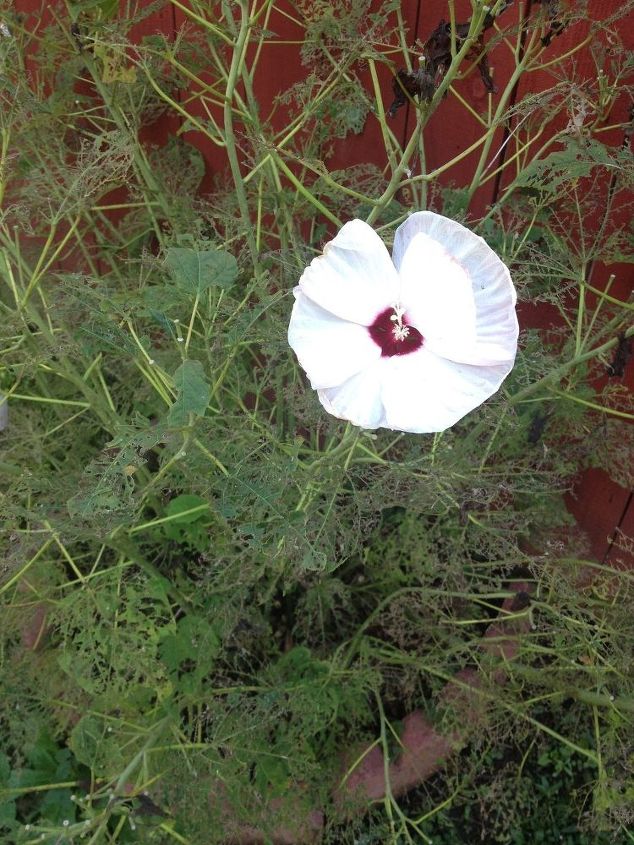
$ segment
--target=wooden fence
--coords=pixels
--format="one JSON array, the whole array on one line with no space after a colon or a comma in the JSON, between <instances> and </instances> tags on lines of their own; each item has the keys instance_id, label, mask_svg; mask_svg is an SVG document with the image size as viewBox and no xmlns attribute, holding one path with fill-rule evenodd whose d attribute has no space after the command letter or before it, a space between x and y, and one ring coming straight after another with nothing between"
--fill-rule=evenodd
<instances>
[{"instance_id":1,"label":"wooden fence","mask_svg":"<svg viewBox=\"0 0 634 845\"><path fill-rule=\"evenodd\" d=\"M631 490L624 489L600 470L589 470L579 477L573 495L568 497L568 507L589 538L594 558L613 565L634 564L634 557L618 545L619 532L634 537L634 501ZM297 42L303 35L297 21L298 9L294 3L285 0L275 3L267 26L277 37L269 40L260 58L254 88L264 114L277 96L303 74ZM482 132L476 120L453 93L443 101L426 128L427 167L431 170L469 148ZM520 78L513 90L510 105L521 100L528 91L534 93L549 88L557 71L556 58L564 57L586 38L592 21L577 22L552 39L551 67ZM379 159L384 149L377 120L369 118L362 133L354 138L354 143L335 140L329 168L343 169L359 162L385 163ZM513 146L505 142L513 126L501 125L492 146L492 167L486 170L469 209L476 218L504 192L507 177L496 172ZM423 44L441 20L449 18L447 0L402 0L401 9L408 28L407 41L409 45ZM161 32L171 38L192 23L185 11L187 0L173 4L168 0L134 29L134 37ZM626 301L634 286L632 265L592 266L589 279L594 287L602 288L611 274L616 275L610 294ZM489 99L476 68L455 87L476 112L496 107L496 94ZM439 176L441 185L469 185L480 151L475 150ZM491 49L489 58L494 80L502 90L513 71L509 50L499 43ZM205 159L209 176L227 168L223 150L188 132L188 140L198 146ZM28 25L40 28L51 11L38 0L16 0L16 10L25 14ZM588 9L592 20L608 22L623 9L623 0L589 0ZM547 328L554 317L549 308L523 306L520 311L520 325ZM541 0L516 0L503 15L516 18L518 24L544 9ZM173 114L152 125L146 140L161 143L180 126ZM588 78L597 73L590 50L586 47L573 55L578 76ZM403 142L412 130L414 116L406 106L393 118L393 130ZM611 124L626 123L631 104L624 95L618 99L608 119ZM634 20L631 16L621 24L619 34L626 47L634 51ZM622 127L605 133L604 141L617 146L625 143ZM455 0L457 20L467 20L471 9L469 0ZM391 93L390 71L384 66L379 80L388 103ZM634 388L634 364L630 363L624 377L630 389ZM150 0L140 0L136 6L150 7ZM547 131L553 133L559 128L555 123ZM181 103L187 98L181 91Z\"/></svg>"}]
</instances>

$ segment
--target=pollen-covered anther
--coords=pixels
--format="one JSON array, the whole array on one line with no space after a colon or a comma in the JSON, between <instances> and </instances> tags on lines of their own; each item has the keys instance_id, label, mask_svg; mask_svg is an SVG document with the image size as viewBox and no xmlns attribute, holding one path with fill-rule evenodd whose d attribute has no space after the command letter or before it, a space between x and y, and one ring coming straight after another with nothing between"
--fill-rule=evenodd
<instances>
[{"instance_id":1,"label":"pollen-covered anther","mask_svg":"<svg viewBox=\"0 0 634 845\"><path fill-rule=\"evenodd\" d=\"M397 341L402 341L406 339L411 331L407 325L398 324L394 326L393 331L394 336Z\"/></svg>"},{"instance_id":2,"label":"pollen-covered anther","mask_svg":"<svg viewBox=\"0 0 634 845\"><path fill-rule=\"evenodd\" d=\"M393 307L394 309L394 314L390 316L390 320L395 323L392 331L395 341L403 341L409 336L410 332L409 326L403 323L404 308L396 303Z\"/></svg>"}]
</instances>

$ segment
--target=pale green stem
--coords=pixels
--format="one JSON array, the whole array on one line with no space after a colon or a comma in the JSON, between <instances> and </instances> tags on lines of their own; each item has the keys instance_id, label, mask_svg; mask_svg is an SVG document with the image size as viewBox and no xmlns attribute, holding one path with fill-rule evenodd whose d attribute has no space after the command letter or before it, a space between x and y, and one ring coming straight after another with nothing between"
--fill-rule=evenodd
<instances>
[{"instance_id":1,"label":"pale green stem","mask_svg":"<svg viewBox=\"0 0 634 845\"><path fill-rule=\"evenodd\" d=\"M236 86L242 66L250 29L248 0L239 0L240 14L240 22L237 37L234 43L225 96L224 115L224 122L225 140L228 158L245 235L252 259L253 266L256 271L259 265L255 240L243 179L238 158L233 120L232 103Z\"/></svg>"},{"instance_id":2,"label":"pale green stem","mask_svg":"<svg viewBox=\"0 0 634 845\"><path fill-rule=\"evenodd\" d=\"M481 29L485 13L480 11L471 18L469 31L460 49L452 60L451 64L433 95L431 102L419 111L416 125L397 166L385 190L374 207L367 216L366 221L370 225L374 224L383 211L392 200L399 188L402 180L407 171L410 160L419 142L419 136L435 109L454 80L460 65L471 49Z\"/></svg>"}]
</instances>

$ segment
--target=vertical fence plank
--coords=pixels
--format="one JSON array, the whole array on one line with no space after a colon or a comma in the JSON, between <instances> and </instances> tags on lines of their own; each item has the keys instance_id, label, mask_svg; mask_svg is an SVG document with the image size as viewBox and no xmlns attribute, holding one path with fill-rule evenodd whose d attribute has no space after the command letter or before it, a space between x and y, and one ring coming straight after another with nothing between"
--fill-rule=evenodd
<instances>
[{"instance_id":1,"label":"vertical fence plank","mask_svg":"<svg viewBox=\"0 0 634 845\"><path fill-rule=\"evenodd\" d=\"M562 66L556 61L557 57L565 57L588 38L592 27L601 22L603 27L597 35L608 60L616 48L617 39L621 40L627 51L634 49L634 28L631 24L616 31L610 22L619 13L621 5L617 0L601 0L588 5L590 18L576 22L554 38L545 51L545 61L553 63L547 68L527 74L520 80L516 100L548 90L562 78ZM612 556L612 538L622 518L632 492L621 487L600 470L591 470L581 475L571 495L566 498L569 510L588 535L594 556L601 561ZM632 266L623 264L609 267L595 262L589 269L588 279L594 287L604 290L610 276L615 274L609 293L618 299L627 300L634 287ZM626 123L631 104L623 91L604 121L605 130L601 136L603 142L613 146L621 146L626 140L619 124ZM523 303L520 307L520 322L523 327L548 328L560 321L554 308L542 304L535 308ZM565 61L569 69L574 64L576 76L580 84L597 76L596 55L588 44ZM562 110L548 126L548 132L531 145L528 159L565 128L572 115ZM615 185L616 176L612 181L592 188L596 191L596 212L585 221L588 226L597 225L607 206L608 199ZM497 178L493 200L497 200L512 179L512 167ZM624 207L610 212L613 225L625 224L629 209ZM528 11L533 18L543 12L543 6L534 0L528 4ZM515 141L511 141L503 150L499 164L507 160L514 150ZM508 125L508 131L514 134L517 129L518 117ZM594 307L597 297L590 293L587 299L588 307Z\"/></svg>"}]
</instances>

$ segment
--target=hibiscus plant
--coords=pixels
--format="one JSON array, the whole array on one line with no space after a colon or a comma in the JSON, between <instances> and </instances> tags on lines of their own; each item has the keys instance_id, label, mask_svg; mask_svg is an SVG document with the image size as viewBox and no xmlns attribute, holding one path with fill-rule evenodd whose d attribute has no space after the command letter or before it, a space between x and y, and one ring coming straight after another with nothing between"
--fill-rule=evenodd
<instances>
[{"instance_id":1,"label":"hibiscus plant","mask_svg":"<svg viewBox=\"0 0 634 845\"><path fill-rule=\"evenodd\" d=\"M1 3L0 319L0 840L9 843L325 843L624 843L632 841L632 538L603 526L589 536L572 519L581 472L603 467L626 504L632 478L630 251L632 65L626 20L632 4L525 2L372 3L368 0L107 0ZM597 516L609 494L597 487Z\"/></svg>"}]
</instances>

